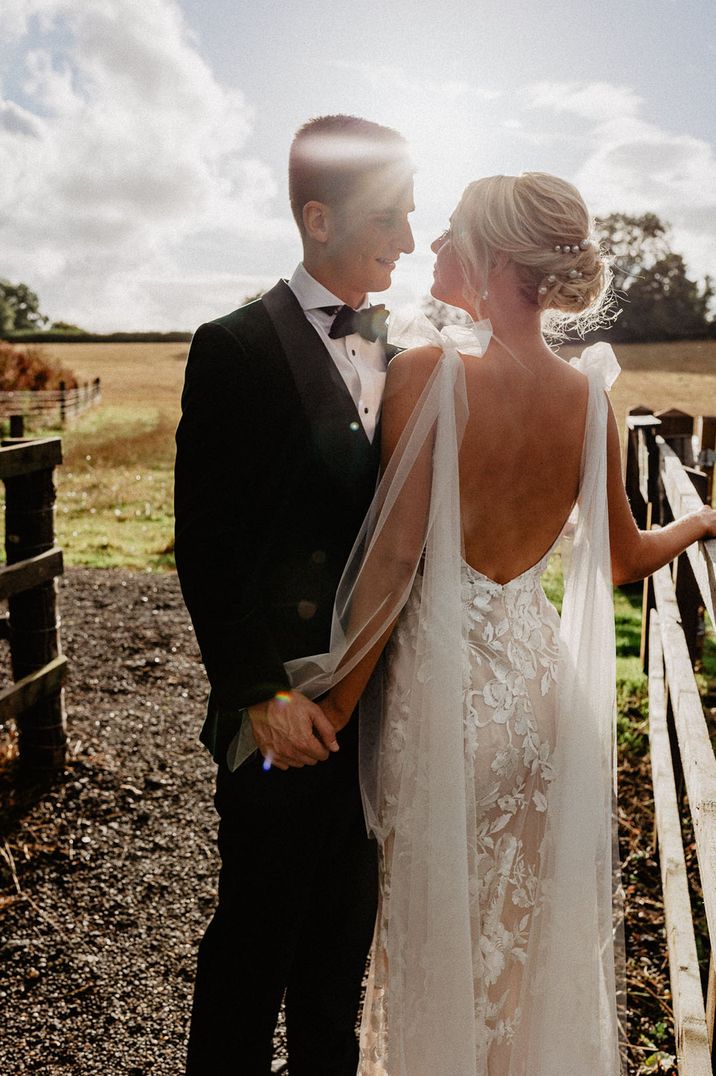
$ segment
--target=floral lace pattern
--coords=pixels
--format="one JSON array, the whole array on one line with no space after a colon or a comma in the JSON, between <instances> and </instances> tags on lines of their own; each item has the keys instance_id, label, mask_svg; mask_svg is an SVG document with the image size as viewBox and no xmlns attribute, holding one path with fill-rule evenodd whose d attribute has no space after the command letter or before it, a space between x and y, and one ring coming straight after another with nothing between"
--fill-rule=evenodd
<instances>
[{"instance_id":1,"label":"floral lace pattern","mask_svg":"<svg viewBox=\"0 0 716 1076\"><path fill-rule=\"evenodd\" d=\"M522 1071L520 1059L512 1057L511 1044L522 1017L524 973L531 933L541 911L540 866L556 730L559 616L543 592L540 580L552 550L537 564L506 584L497 584L465 563L462 568L464 741L466 772L475 813L475 845L470 851L471 870L470 887L475 987L476 1071L481 1076L499 1076ZM410 716L408 704L413 674L421 676L420 659L415 666L418 599L411 596L396 628L387 657L383 764L385 768L383 832L389 834L381 844L381 900L361 1037L360 1076L391 1076L389 1057L389 968L384 938L390 906L390 878L396 807L405 764L400 754ZM409 826L409 813L400 813Z\"/></svg>"}]
</instances>

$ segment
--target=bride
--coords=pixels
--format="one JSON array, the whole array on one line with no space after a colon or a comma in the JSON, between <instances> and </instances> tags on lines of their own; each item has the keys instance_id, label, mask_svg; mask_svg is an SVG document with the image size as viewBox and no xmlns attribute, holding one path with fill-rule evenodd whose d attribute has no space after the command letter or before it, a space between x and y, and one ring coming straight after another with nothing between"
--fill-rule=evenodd
<instances>
[{"instance_id":1,"label":"bride","mask_svg":"<svg viewBox=\"0 0 716 1076\"><path fill-rule=\"evenodd\" d=\"M433 297L467 312L476 324L437 332L427 322L391 325L394 342L425 341L399 354L389 367L382 417L383 478L336 597L331 653L290 663L292 683L313 697L330 688L320 704L336 728L346 725L361 695L361 778L367 821L381 848L381 900L361 1032L361 1076L612 1076L622 1071L623 995L619 876L615 837L615 650L611 586L645 577L699 539L716 535L716 512L705 508L652 533L637 530L623 488L617 426L606 394L619 370L612 348L597 343L569 364L553 353L543 337L546 320L580 328L599 320L610 277L583 200L573 185L543 172L481 179L467 187L444 233L436 240ZM559 545L565 570L565 593L561 619L542 591L540 576Z\"/></svg>"}]
</instances>

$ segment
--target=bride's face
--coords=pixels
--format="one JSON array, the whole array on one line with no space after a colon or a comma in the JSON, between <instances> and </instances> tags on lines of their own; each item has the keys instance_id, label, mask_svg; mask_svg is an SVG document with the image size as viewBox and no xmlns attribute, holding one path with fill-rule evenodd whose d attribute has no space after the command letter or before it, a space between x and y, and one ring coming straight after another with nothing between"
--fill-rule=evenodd
<instances>
[{"instance_id":1,"label":"bride's face","mask_svg":"<svg viewBox=\"0 0 716 1076\"><path fill-rule=\"evenodd\" d=\"M463 307L465 303L464 288L464 276L462 268L453 248L450 235L449 227L431 243L431 249L436 255L431 293L435 298L452 306Z\"/></svg>"}]
</instances>

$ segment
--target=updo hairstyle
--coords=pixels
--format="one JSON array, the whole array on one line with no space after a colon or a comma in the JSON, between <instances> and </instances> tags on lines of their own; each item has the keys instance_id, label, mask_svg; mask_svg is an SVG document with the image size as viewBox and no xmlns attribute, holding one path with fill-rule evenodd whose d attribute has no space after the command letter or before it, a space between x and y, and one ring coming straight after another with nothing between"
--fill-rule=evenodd
<instances>
[{"instance_id":1,"label":"updo hairstyle","mask_svg":"<svg viewBox=\"0 0 716 1076\"><path fill-rule=\"evenodd\" d=\"M593 225L582 197L571 183L547 173L530 172L515 176L492 176L470 183L451 218L451 241L465 276L465 296L475 307L489 275L502 254L516 265L523 299L544 313L543 327L554 336L575 329L581 334L608 321L610 273L607 260L593 237Z\"/></svg>"}]
</instances>

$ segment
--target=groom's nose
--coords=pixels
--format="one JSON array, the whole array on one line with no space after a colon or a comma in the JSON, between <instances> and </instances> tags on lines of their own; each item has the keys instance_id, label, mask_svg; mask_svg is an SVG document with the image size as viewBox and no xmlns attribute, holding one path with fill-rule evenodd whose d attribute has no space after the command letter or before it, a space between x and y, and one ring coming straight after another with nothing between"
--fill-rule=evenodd
<instances>
[{"instance_id":1,"label":"groom's nose","mask_svg":"<svg viewBox=\"0 0 716 1076\"><path fill-rule=\"evenodd\" d=\"M409 222L406 218L399 238L400 248L401 252L408 254L413 252L415 248L415 243L411 227Z\"/></svg>"}]
</instances>

